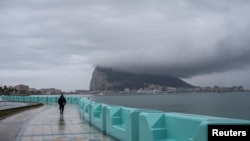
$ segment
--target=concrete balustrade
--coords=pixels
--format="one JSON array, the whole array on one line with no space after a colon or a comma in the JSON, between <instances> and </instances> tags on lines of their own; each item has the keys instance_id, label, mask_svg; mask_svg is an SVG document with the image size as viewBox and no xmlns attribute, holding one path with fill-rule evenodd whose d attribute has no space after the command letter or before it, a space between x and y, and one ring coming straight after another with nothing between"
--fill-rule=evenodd
<instances>
[{"instance_id":1,"label":"concrete balustrade","mask_svg":"<svg viewBox=\"0 0 250 141\"><path fill-rule=\"evenodd\" d=\"M122 141L207 141L207 131L208 125L215 124L223 124L228 125L235 124L250 125L250 121L246 120L232 119L198 115L178 113L171 112L167 113L160 111L143 109L131 108L126 107L93 102L85 97L70 96L66 96L67 104L78 104L82 117L90 123L102 131ZM49 103L49 104L56 103L59 96L2 96L2 99L6 101L34 102Z\"/></svg>"},{"instance_id":2,"label":"concrete balustrade","mask_svg":"<svg viewBox=\"0 0 250 141\"><path fill-rule=\"evenodd\" d=\"M92 124L96 127L100 129L101 131L106 132L106 110L108 105L100 103L92 103L91 106L91 124Z\"/></svg>"},{"instance_id":3,"label":"concrete balustrade","mask_svg":"<svg viewBox=\"0 0 250 141\"><path fill-rule=\"evenodd\" d=\"M192 141L196 134L198 128L202 121L213 119L213 117L201 116L184 114L176 113L152 113L144 112L146 113L141 113L139 119L139 128L143 130L140 130L140 141L144 141L146 139L154 140L155 141L159 140L164 141L181 141L183 140Z\"/></svg>"},{"instance_id":4,"label":"concrete balustrade","mask_svg":"<svg viewBox=\"0 0 250 141\"><path fill-rule=\"evenodd\" d=\"M119 106L109 106L111 107L107 107L106 118L106 130L107 134L111 134L110 135L115 137L121 140L128 140L126 139L131 137L129 130L131 130L131 126L130 125L131 121L130 112L134 109L128 108L127 108Z\"/></svg>"},{"instance_id":5,"label":"concrete balustrade","mask_svg":"<svg viewBox=\"0 0 250 141\"><path fill-rule=\"evenodd\" d=\"M80 96L78 105L79 107L80 113L83 117L84 107L84 100L87 98L81 97Z\"/></svg>"},{"instance_id":6,"label":"concrete balustrade","mask_svg":"<svg viewBox=\"0 0 250 141\"><path fill-rule=\"evenodd\" d=\"M92 101L88 100L84 100L84 104L83 115L84 119L91 123L91 105Z\"/></svg>"},{"instance_id":7,"label":"concrete balustrade","mask_svg":"<svg viewBox=\"0 0 250 141\"><path fill-rule=\"evenodd\" d=\"M108 134L119 139L119 140L126 141L138 141L139 139L139 114L147 111L156 112L155 110L142 109L130 108L119 106L109 106L107 107L106 116L106 130L107 134Z\"/></svg>"}]
</instances>

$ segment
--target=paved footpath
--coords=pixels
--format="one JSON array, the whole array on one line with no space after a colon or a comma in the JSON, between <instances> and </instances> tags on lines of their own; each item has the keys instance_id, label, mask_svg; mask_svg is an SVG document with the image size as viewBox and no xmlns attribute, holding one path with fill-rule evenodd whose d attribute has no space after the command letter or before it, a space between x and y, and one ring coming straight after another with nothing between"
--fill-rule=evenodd
<instances>
[{"instance_id":1,"label":"paved footpath","mask_svg":"<svg viewBox=\"0 0 250 141\"><path fill-rule=\"evenodd\" d=\"M38 108L27 110L25 111L8 117L4 119L0 120L0 141L14 141L16 136L23 125L26 122L35 114L36 114L42 111L47 107L43 106Z\"/></svg>"},{"instance_id":2,"label":"paved footpath","mask_svg":"<svg viewBox=\"0 0 250 141\"><path fill-rule=\"evenodd\" d=\"M40 108L28 111L12 116L0 121L0 140L7 141L118 141L110 136L105 136L101 131L91 125L83 119L76 105L66 105L65 107L64 114L60 114L59 110L57 105L47 105Z\"/></svg>"}]
</instances>

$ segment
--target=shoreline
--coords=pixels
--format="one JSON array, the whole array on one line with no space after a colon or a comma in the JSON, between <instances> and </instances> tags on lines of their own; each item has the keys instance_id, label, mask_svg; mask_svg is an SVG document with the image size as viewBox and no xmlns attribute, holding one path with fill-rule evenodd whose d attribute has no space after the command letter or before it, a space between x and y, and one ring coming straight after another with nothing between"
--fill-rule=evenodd
<instances>
[{"instance_id":1,"label":"shoreline","mask_svg":"<svg viewBox=\"0 0 250 141\"><path fill-rule=\"evenodd\" d=\"M41 103L35 103L33 104L28 105L17 107L11 108L0 110L0 120L4 119L15 114L17 114L24 111L35 108L45 105Z\"/></svg>"}]
</instances>

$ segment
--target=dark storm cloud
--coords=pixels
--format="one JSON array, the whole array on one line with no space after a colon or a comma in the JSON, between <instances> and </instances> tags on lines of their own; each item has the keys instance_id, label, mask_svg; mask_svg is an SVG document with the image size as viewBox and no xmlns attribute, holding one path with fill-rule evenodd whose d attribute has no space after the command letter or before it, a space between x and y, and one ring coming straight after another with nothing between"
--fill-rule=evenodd
<instances>
[{"instance_id":1,"label":"dark storm cloud","mask_svg":"<svg viewBox=\"0 0 250 141\"><path fill-rule=\"evenodd\" d=\"M249 58L250 49L249 44L250 38L248 31L250 23L246 16L246 12L250 12L249 7L249 2L245 1L241 1L237 2L233 1L222 1L218 2L210 1L192 1L198 3L190 3L183 1L179 1L186 5L183 10L176 13L164 13L166 17L170 17L176 19L173 21L164 20L165 26L163 27L157 27L157 24L152 24L154 30L147 33L147 29L145 26L138 36L135 34L127 38L134 37L141 42L129 50L118 52L113 56L109 56L101 63L119 69L139 73L167 74L182 77L190 77L198 75L219 72L223 72L234 69L240 69L249 66L250 62L250 56ZM181 6L175 3L175 7ZM132 39L128 41L137 41Z\"/></svg>"},{"instance_id":2,"label":"dark storm cloud","mask_svg":"<svg viewBox=\"0 0 250 141\"><path fill-rule=\"evenodd\" d=\"M145 50L136 52L136 51L127 52L123 53L117 53L117 55L111 57L110 61L107 65L111 64L110 67L116 68L122 70L126 70L131 72L142 73L161 74L178 76L179 77L190 77L203 74L208 74L216 72L225 72L229 70L240 69L244 69L250 65L250 36L248 33L243 35L238 34L236 35L232 35L217 42L211 51L207 51L206 49L200 51L195 49L190 51L184 47L174 54L169 53L168 49L157 50L157 48L152 47L152 50L146 51ZM115 63L112 61L115 60Z\"/></svg>"},{"instance_id":3,"label":"dark storm cloud","mask_svg":"<svg viewBox=\"0 0 250 141\"><path fill-rule=\"evenodd\" d=\"M146 73L167 74L182 77L190 77L198 75L220 72L224 72L236 69L243 69L248 66L250 62L249 55L249 35L248 30L250 26L248 15L250 12L250 5L248 0L222 0L218 1L212 0L160 0L156 1L144 0L135 1L131 0L124 1L120 0L104 0L100 1L92 0L76 0L72 1L62 0L1 0L0 5L0 76L1 80L15 79L13 74L20 72L23 78L31 76L41 76L45 79L46 74L51 77L56 74L55 81L67 74L74 72L73 81L78 77L92 76L91 74L83 72L92 72L93 66L98 65L106 66L138 73ZM88 84L90 80L84 80L87 82L79 82Z\"/></svg>"}]
</instances>

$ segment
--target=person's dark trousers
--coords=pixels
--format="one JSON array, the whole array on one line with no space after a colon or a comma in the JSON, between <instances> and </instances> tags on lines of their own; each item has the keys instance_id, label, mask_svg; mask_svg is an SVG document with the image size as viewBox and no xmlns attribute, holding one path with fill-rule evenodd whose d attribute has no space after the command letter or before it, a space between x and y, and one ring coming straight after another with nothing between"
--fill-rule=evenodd
<instances>
[{"instance_id":1,"label":"person's dark trousers","mask_svg":"<svg viewBox=\"0 0 250 141\"><path fill-rule=\"evenodd\" d=\"M64 109L64 105L63 104L59 106L60 112L63 113Z\"/></svg>"}]
</instances>

